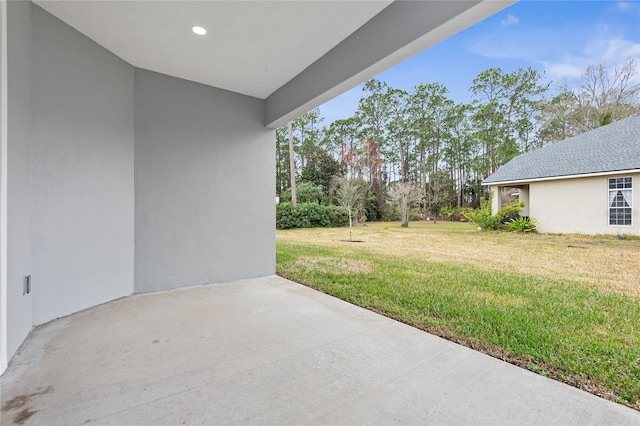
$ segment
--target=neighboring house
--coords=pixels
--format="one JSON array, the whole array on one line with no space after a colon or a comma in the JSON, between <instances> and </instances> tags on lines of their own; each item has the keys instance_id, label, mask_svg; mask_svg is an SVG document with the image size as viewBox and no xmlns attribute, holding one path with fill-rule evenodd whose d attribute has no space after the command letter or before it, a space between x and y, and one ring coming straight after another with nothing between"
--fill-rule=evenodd
<instances>
[{"instance_id":1,"label":"neighboring house","mask_svg":"<svg viewBox=\"0 0 640 426\"><path fill-rule=\"evenodd\" d=\"M130 294L275 274L275 128L407 58L508 6L513 1L287 1L110 1L0 0L0 137L0 373L34 326ZM207 35L197 35L194 26L206 27Z\"/></svg>"},{"instance_id":2,"label":"neighboring house","mask_svg":"<svg viewBox=\"0 0 640 426\"><path fill-rule=\"evenodd\" d=\"M640 235L640 116L633 116L521 155L513 159L483 181L494 193L492 209L494 215L501 206L500 188L518 188L520 200L526 204L521 214L538 219L538 231L549 233L626 234Z\"/></svg>"}]
</instances>

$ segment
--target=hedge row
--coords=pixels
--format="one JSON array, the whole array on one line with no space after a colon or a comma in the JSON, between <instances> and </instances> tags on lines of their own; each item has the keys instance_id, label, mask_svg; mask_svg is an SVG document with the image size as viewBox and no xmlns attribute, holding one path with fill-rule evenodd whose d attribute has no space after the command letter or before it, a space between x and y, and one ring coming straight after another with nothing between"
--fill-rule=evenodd
<instances>
[{"instance_id":1,"label":"hedge row","mask_svg":"<svg viewBox=\"0 0 640 426\"><path fill-rule=\"evenodd\" d=\"M344 226L348 221L348 214L346 208L339 206L327 206L314 203L307 203L299 204L295 207L290 203L281 203L276 206L276 229L304 228L321 227L337 227Z\"/></svg>"}]
</instances>

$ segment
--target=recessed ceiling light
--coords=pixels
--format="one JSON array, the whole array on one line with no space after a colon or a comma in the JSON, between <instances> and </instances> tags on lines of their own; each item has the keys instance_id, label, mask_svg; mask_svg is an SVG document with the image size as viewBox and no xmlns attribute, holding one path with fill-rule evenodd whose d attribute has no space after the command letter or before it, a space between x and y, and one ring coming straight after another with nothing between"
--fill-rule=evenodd
<instances>
[{"instance_id":1,"label":"recessed ceiling light","mask_svg":"<svg viewBox=\"0 0 640 426\"><path fill-rule=\"evenodd\" d=\"M198 35L205 35L207 32L208 31L204 28L200 26L193 26L192 29L193 32Z\"/></svg>"}]
</instances>

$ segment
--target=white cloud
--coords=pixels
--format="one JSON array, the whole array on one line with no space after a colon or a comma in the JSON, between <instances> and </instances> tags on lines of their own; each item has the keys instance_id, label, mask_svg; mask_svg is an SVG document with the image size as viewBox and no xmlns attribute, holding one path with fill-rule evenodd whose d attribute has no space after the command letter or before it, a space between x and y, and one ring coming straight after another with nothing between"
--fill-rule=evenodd
<instances>
[{"instance_id":1,"label":"white cloud","mask_svg":"<svg viewBox=\"0 0 640 426\"><path fill-rule=\"evenodd\" d=\"M536 61L544 52L549 47L553 48L553 44L544 41L553 37L539 30L520 32L516 30L509 32L508 37L501 33L489 33L477 38L473 39L469 45L469 49L472 53L492 59L514 59L531 60Z\"/></svg>"},{"instance_id":2,"label":"white cloud","mask_svg":"<svg viewBox=\"0 0 640 426\"><path fill-rule=\"evenodd\" d=\"M635 59L640 65L640 42L627 38L622 31L615 33L609 27L602 25L589 28L568 25L562 28L533 29L528 31L521 29L510 31L508 38L499 32L491 33L473 40L469 45L471 52L496 61L505 60L515 60L528 62L538 69L544 69L548 77L556 82L566 79L572 79L581 76L588 66L604 63L609 67L622 64L630 59Z\"/></svg>"},{"instance_id":3,"label":"white cloud","mask_svg":"<svg viewBox=\"0 0 640 426\"><path fill-rule=\"evenodd\" d=\"M632 58L636 58L640 57L640 43L636 43L625 39L622 36L607 40L603 49L602 58L606 61L613 61L626 60Z\"/></svg>"},{"instance_id":4,"label":"white cloud","mask_svg":"<svg viewBox=\"0 0 640 426\"><path fill-rule=\"evenodd\" d=\"M576 65L575 60L569 58L566 62L551 63L543 61L542 62L545 68L547 75L556 80L560 79L561 80L567 78L567 79L578 78L584 73L586 66Z\"/></svg>"},{"instance_id":5,"label":"white cloud","mask_svg":"<svg viewBox=\"0 0 640 426\"><path fill-rule=\"evenodd\" d=\"M511 26L516 24L519 23L519 19L513 15L509 14L502 20L501 21L502 26L505 27Z\"/></svg>"},{"instance_id":6,"label":"white cloud","mask_svg":"<svg viewBox=\"0 0 640 426\"><path fill-rule=\"evenodd\" d=\"M596 65L604 63L610 68L622 64L631 59L635 59L640 65L640 44L618 35L619 36L601 37L596 37L583 45L582 51L577 54L567 55L561 58L542 61L549 77L555 80L578 78L586 69L588 65Z\"/></svg>"},{"instance_id":7,"label":"white cloud","mask_svg":"<svg viewBox=\"0 0 640 426\"><path fill-rule=\"evenodd\" d=\"M625 1L619 1L617 4L618 9L622 10L623 11L629 10L632 6L631 2Z\"/></svg>"}]
</instances>

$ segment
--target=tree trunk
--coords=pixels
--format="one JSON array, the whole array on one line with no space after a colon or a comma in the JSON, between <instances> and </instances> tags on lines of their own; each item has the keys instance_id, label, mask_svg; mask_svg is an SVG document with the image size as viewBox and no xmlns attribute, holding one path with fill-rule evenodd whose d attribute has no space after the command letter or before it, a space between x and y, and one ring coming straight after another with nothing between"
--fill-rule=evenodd
<instances>
[{"instance_id":1,"label":"tree trunk","mask_svg":"<svg viewBox=\"0 0 640 426\"><path fill-rule=\"evenodd\" d=\"M402 183L408 183L408 165L407 156L405 152L405 148L402 136L399 132L398 137L400 156L401 179Z\"/></svg>"},{"instance_id":2,"label":"tree trunk","mask_svg":"<svg viewBox=\"0 0 640 426\"><path fill-rule=\"evenodd\" d=\"M420 163L422 174L422 187L424 203L424 216L426 217L428 216L427 195L427 189L426 166L426 150L423 141L420 152L421 158Z\"/></svg>"},{"instance_id":3,"label":"tree trunk","mask_svg":"<svg viewBox=\"0 0 640 426\"><path fill-rule=\"evenodd\" d=\"M292 122L288 122L289 144L289 148L290 170L291 194L292 198L292 202L293 206L297 206L296 190L295 173L295 163L293 145L293 137Z\"/></svg>"}]
</instances>

